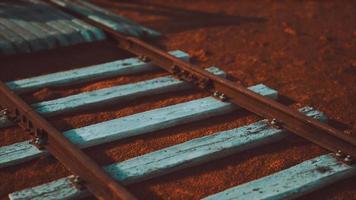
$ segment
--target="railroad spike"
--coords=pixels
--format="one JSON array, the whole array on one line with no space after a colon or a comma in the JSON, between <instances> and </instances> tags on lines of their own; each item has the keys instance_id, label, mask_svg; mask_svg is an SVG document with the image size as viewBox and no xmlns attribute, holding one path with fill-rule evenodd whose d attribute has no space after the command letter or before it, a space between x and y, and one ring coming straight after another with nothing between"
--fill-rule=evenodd
<instances>
[{"instance_id":1,"label":"railroad spike","mask_svg":"<svg viewBox=\"0 0 356 200\"><path fill-rule=\"evenodd\" d=\"M344 163L349 165L353 164L354 159L350 156L352 155L346 155L340 150L338 150L335 154L336 158L340 161Z\"/></svg>"},{"instance_id":2,"label":"railroad spike","mask_svg":"<svg viewBox=\"0 0 356 200\"><path fill-rule=\"evenodd\" d=\"M69 178L70 182L74 185L73 186L79 190L84 190L85 188L85 184L84 180L79 177L80 176L74 175L73 175L69 176Z\"/></svg>"},{"instance_id":3,"label":"railroad spike","mask_svg":"<svg viewBox=\"0 0 356 200\"><path fill-rule=\"evenodd\" d=\"M273 125L276 125L277 123L277 121L274 117L271 121L272 126Z\"/></svg>"},{"instance_id":4,"label":"railroad spike","mask_svg":"<svg viewBox=\"0 0 356 200\"><path fill-rule=\"evenodd\" d=\"M344 159L343 161L348 164L351 164L353 161L350 155L347 155Z\"/></svg>"},{"instance_id":5,"label":"railroad spike","mask_svg":"<svg viewBox=\"0 0 356 200\"><path fill-rule=\"evenodd\" d=\"M10 118L8 109L5 108L5 109L0 110L0 121L3 121L10 120Z\"/></svg>"},{"instance_id":6,"label":"railroad spike","mask_svg":"<svg viewBox=\"0 0 356 200\"><path fill-rule=\"evenodd\" d=\"M213 93L213 97L217 98L218 100L223 101L223 102L227 100L227 96L225 94L218 91L216 91Z\"/></svg>"},{"instance_id":7,"label":"railroad spike","mask_svg":"<svg viewBox=\"0 0 356 200\"><path fill-rule=\"evenodd\" d=\"M227 96L226 95L222 93L221 95L220 93L219 99L222 101L226 101L227 100Z\"/></svg>"},{"instance_id":8,"label":"railroad spike","mask_svg":"<svg viewBox=\"0 0 356 200\"><path fill-rule=\"evenodd\" d=\"M140 61L141 60L143 62L149 62L150 60L147 56L143 55L141 55L138 57Z\"/></svg>"},{"instance_id":9,"label":"railroad spike","mask_svg":"<svg viewBox=\"0 0 356 200\"><path fill-rule=\"evenodd\" d=\"M216 90L213 94L214 97L219 97L220 95L221 94L217 91Z\"/></svg>"},{"instance_id":10,"label":"railroad spike","mask_svg":"<svg viewBox=\"0 0 356 200\"><path fill-rule=\"evenodd\" d=\"M341 150L338 150L335 154L336 156L340 158L341 157L343 157L343 154Z\"/></svg>"},{"instance_id":11,"label":"railroad spike","mask_svg":"<svg viewBox=\"0 0 356 200\"><path fill-rule=\"evenodd\" d=\"M0 111L0 117L7 117L8 113L8 109L6 108L1 110Z\"/></svg>"},{"instance_id":12,"label":"railroad spike","mask_svg":"<svg viewBox=\"0 0 356 200\"><path fill-rule=\"evenodd\" d=\"M38 148L40 150L44 149L44 145L46 144L46 140L44 136L38 136L34 137L31 141L31 145L32 144Z\"/></svg>"},{"instance_id":13,"label":"railroad spike","mask_svg":"<svg viewBox=\"0 0 356 200\"><path fill-rule=\"evenodd\" d=\"M270 120L269 119L269 123L271 126L276 128L279 129L281 128L281 123L275 118L274 118Z\"/></svg>"}]
</instances>

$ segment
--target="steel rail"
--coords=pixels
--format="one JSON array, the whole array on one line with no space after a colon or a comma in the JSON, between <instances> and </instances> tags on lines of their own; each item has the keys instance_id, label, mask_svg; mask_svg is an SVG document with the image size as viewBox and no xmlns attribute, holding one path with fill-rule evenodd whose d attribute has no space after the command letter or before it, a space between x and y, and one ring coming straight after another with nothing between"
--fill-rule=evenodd
<instances>
[{"instance_id":1,"label":"steel rail","mask_svg":"<svg viewBox=\"0 0 356 200\"><path fill-rule=\"evenodd\" d=\"M77 13L68 8L63 4L59 4L52 2L51 4L105 31L108 36L118 43L119 47L152 62L156 65L173 74L179 78L193 84L214 94L223 95L228 101L238 105L260 116L274 121L278 126L304 138L322 147L333 152L337 152L343 158L350 161L350 157L356 158L356 138L346 134L324 123L318 121L279 103L252 92L244 87L233 82L209 73L202 69L189 63L176 58L157 48L145 42L133 37L127 36L118 32L83 15Z\"/></svg>"},{"instance_id":2,"label":"steel rail","mask_svg":"<svg viewBox=\"0 0 356 200\"><path fill-rule=\"evenodd\" d=\"M108 199L124 199L130 200L137 199L122 186L108 175L105 171L90 158L73 144L60 132L50 124L36 112L25 102L12 91L0 80L0 110L3 109L7 117L19 125L34 137L34 144L40 148L45 148L68 169L75 174L74 183L78 186L82 186L86 188L99 199L107 200Z\"/></svg>"}]
</instances>

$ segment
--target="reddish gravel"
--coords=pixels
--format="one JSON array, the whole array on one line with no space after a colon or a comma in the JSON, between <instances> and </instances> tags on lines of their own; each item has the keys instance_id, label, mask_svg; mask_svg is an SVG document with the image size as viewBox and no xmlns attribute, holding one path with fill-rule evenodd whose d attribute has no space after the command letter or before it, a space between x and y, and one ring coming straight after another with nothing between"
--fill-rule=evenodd
<instances>
[{"instance_id":1,"label":"reddish gravel","mask_svg":"<svg viewBox=\"0 0 356 200\"><path fill-rule=\"evenodd\" d=\"M334 127L356 133L356 26L356 1L272 1L268 0L254 1L201 1L154 0L146 1L116 1L92 0L105 7L165 33L165 37L150 43L168 50L181 49L193 55L193 63L204 67L213 65L218 66L230 74L230 79L245 86L262 83L278 90L281 95L280 102L295 108L310 105L326 113ZM198 199L223 190L273 173L325 153L321 148L295 136L291 135L283 141L206 164L173 173L128 187L139 199ZM253 122L258 119L244 110L222 117L213 118L198 123L194 123L104 145L86 150L96 161L103 165L123 160L219 131L236 127ZM129 57L128 53L118 50L112 42L106 41L32 54L7 57L1 57L0 79L5 81L111 61L117 59ZM58 117L50 119L58 129L65 130L75 127L79 127L131 114L195 99L208 95L200 91L193 90L185 92L174 93L141 99L104 108ZM5 200L8 193L56 179L69 174L64 167L52 158L43 158L38 160L22 164L17 167L0 171L0 198ZM118 77L107 80L84 84L71 88L44 89L22 96L29 102L33 102L51 99L91 90L143 80L162 75L162 72L154 72L143 75ZM301 198L312 199L344 200L356 199L356 185L355 176ZM24 140L27 136L18 128L0 129L0 146Z\"/></svg>"}]
</instances>

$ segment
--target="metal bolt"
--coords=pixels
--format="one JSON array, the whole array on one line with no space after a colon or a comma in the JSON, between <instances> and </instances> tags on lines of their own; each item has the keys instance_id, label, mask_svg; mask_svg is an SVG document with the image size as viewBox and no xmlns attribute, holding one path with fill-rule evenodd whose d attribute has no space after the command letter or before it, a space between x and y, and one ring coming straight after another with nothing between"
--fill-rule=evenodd
<instances>
[{"instance_id":1,"label":"metal bolt","mask_svg":"<svg viewBox=\"0 0 356 200\"><path fill-rule=\"evenodd\" d=\"M144 62L148 62L150 60L147 56L141 55L140 54L139 59Z\"/></svg>"},{"instance_id":2,"label":"metal bolt","mask_svg":"<svg viewBox=\"0 0 356 200\"><path fill-rule=\"evenodd\" d=\"M352 161L352 159L350 155L348 155L344 158L344 162L349 163L353 162Z\"/></svg>"},{"instance_id":3,"label":"metal bolt","mask_svg":"<svg viewBox=\"0 0 356 200\"><path fill-rule=\"evenodd\" d=\"M73 179L73 182L76 183L80 183L81 181L80 177L79 176L75 176Z\"/></svg>"},{"instance_id":4,"label":"metal bolt","mask_svg":"<svg viewBox=\"0 0 356 200\"><path fill-rule=\"evenodd\" d=\"M277 120L274 118L273 118L270 123L272 124L270 125L277 125Z\"/></svg>"},{"instance_id":5,"label":"metal bolt","mask_svg":"<svg viewBox=\"0 0 356 200\"><path fill-rule=\"evenodd\" d=\"M227 100L227 96L225 94L221 94L219 97L220 100L222 101L226 101Z\"/></svg>"},{"instance_id":6,"label":"metal bolt","mask_svg":"<svg viewBox=\"0 0 356 200\"><path fill-rule=\"evenodd\" d=\"M217 91L216 90L213 94L214 97L219 97L220 95L221 94Z\"/></svg>"},{"instance_id":7,"label":"metal bolt","mask_svg":"<svg viewBox=\"0 0 356 200\"><path fill-rule=\"evenodd\" d=\"M38 149L44 149L44 146L46 142L44 138L36 136L36 137L31 140L31 143L35 145Z\"/></svg>"},{"instance_id":8,"label":"metal bolt","mask_svg":"<svg viewBox=\"0 0 356 200\"><path fill-rule=\"evenodd\" d=\"M75 175L71 175L69 178L71 182L74 186L75 187L80 190L83 190L85 188L84 183L84 182L79 176Z\"/></svg>"},{"instance_id":9,"label":"metal bolt","mask_svg":"<svg viewBox=\"0 0 356 200\"><path fill-rule=\"evenodd\" d=\"M40 145L42 142L40 138L38 137L36 137L34 141L35 144Z\"/></svg>"},{"instance_id":10,"label":"metal bolt","mask_svg":"<svg viewBox=\"0 0 356 200\"><path fill-rule=\"evenodd\" d=\"M340 150L339 150L334 154L338 157L342 157L343 155L342 151Z\"/></svg>"},{"instance_id":11,"label":"metal bolt","mask_svg":"<svg viewBox=\"0 0 356 200\"><path fill-rule=\"evenodd\" d=\"M280 127L281 123L279 122L278 122L276 118L272 118L274 119L270 120L270 122L269 122L271 126L280 129L278 128L282 128Z\"/></svg>"},{"instance_id":12,"label":"metal bolt","mask_svg":"<svg viewBox=\"0 0 356 200\"><path fill-rule=\"evenodd\" d=\"M8 109L4 108L6 109L1 110L0 112L0 116L7 116L8 114Z\"/></svg>"}]
</instances>

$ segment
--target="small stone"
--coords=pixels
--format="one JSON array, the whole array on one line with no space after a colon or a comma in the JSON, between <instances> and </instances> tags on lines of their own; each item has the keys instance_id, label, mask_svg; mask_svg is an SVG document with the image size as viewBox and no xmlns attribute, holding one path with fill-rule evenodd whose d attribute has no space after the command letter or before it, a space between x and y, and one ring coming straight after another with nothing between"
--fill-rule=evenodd
<instances>
[{"instance_id":1,"label":"small stone","mask_svg":"<svg viewBox=\"0 0 356 200\"><path fill-rule=\"evenodd\" d=\"M206 50L202 49L199 50L191 52L192 58L194 59L198 59L196 60L202 61L204 62L208 60L208 52Z\"/></svg>"},{"instance_id":2,"label":"small stone","mask_svg":"<svg viewBox=\"0 0 356 200\"><path fill-rule=\"evenodd\" d=\"M296 35L296 31L293 29L289 27L286 27L284 30L285 33L292 35Z\"/></svg>"},{"instance_id":3,"label":"small stone","mask_svg":"<svg viewBox=\"0 0 356 200\"><path fill-rule=\"evenodd\" d=\"M324 35L323 35L319 37L319 40L323 42L329 42L331 39L328 37Z\"/></svg>"},{"instance_id":4,"label":"small stone","mask_svg":"<svg viewBox=\"0 0 356 200\"><path fill-rule=\"evenodd\" d=\"M351 66L355 68L356 68L356 60L355 60L351 62Z\"/></svg>"}]
</instances>

